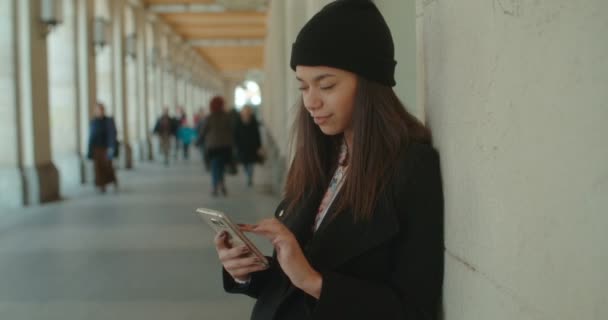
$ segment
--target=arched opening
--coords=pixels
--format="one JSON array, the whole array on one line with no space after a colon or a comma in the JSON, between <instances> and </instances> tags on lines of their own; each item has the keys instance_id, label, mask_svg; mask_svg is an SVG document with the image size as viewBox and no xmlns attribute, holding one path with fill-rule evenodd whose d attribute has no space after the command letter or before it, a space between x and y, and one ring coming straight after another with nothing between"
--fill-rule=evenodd
<instances>
[{"instance_id":1,"label":"arched opening","mask_svg":"<svg viewBox=\"0 0 608 320\"><path fill-rule=\"evenodd\" d=\"M245 105L250 105L257 111L262 102L262 99L260 87L257 82L248 80L239 85L235 89L235 103L236 109L240 111Z\"/></svg>"}]
</instances>

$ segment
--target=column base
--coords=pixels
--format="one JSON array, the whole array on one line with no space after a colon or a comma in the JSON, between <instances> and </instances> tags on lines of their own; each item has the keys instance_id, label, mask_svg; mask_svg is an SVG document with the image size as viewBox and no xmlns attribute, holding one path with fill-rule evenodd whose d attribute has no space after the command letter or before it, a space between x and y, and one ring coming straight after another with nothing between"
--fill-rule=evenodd
<instances>
[{"instance_id":1,"label":"column base","mask_svg":"<svg viewBox=\"0 0 608 320\"><path fill-rule=\"evenodd\" d=\"M151 137L147 137L145 141L146 151L146 157L148 161L153 161L154 159L154 153L152 139Z\"/></svg>"},{"instance_id":2,"label":"column base","mask_svg":"<svg viewBox=\"0 0 608 320\"><path fill-rule=\"evenodd\" d=\"M82 181L83 179L81 166L82 162L79 155L63 155L53 159L55 165L59 173L60 189L62 195L70 194L81 187Z\"/></svg>"},{"instance_id":3,"label":"column base","mask_svg":"<svg viewBox=\"0 0 608 320\"><path fill-rule=\"evenodd\" d=\"M22 176L20 170L16 167L14 168L0 168L0 207L9 208L21 208L24 204L24 189Z\"/></svg>"},{"instance_id":4,"label":"column base","mask_svg":"<svg viewBox=\"0 0 608 320\"><path fill-rule=\"evenodd\" d=\"M154 137L150 139L151 147L151 152L152 156L150 157L154 160L155 159L162 159L160 148L160 144L159 139L158 137Z\"/></svg>"},{"instance_id":5,"label":"column base","mask_svg":"<svg viewBox=\"0 0 608 320\"><path fill-rule=\"evenodd\" d=\"M147 140L145 139L144 139L138 142L138 151L139 151L137 159L141 162L145 162L145 161L149 160L150 154L150 146Z\"/></svg>"},{"instance_id":6,"label":"column base","mask_svg":"<svg viewBox=\"0 0 608 320\"><path fill-rule=\"evenodd\" d=\"M22 169L24 204L29 205L38 204L60 200L59 183L59 172L53 163L49 161L49 163L37 165L34 167L26 167Z\"/></svg>"},{"instance_id":7,"label":"column base","mask_svg":"<svg viewBox=\"0 0 608 320\"><path fill-rule=\"evenodd\" d=\"M127 142L122 142L120 148L120 158L119 158L121 166L120 167L127 169L132 169L133 167L133 151L131 143Z\"/></svg>"},{"instance_id":8,"label":"column base","mask_svg":"<svg viewBox=\"0 0 608 320\"><path fill-rule=\"evenodd\" d=\"M89 182L94 182L95 173L94 170L94 166L93 162L85 157L80 157L80 176L81 178L80 183L83 185L88 183Z\"/></svg>"}]
</instances>

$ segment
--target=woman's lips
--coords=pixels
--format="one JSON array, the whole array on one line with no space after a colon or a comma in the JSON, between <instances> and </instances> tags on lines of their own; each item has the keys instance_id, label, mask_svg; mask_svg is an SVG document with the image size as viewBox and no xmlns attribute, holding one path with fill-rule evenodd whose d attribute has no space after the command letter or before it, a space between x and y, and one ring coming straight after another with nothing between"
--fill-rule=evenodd
<instances>
[{"instance_id":1,"label":"woman's lips","mask_svg":"<svg viewBox=\"0 0 608 320\"><path fill-rule=\"evenodd\" d=\"M323 125L324 123L328 121L328 119L332 116L330 115L328 116L315 116L313 117L315 124L319 125Z\"/></svg>"}]
</instances>

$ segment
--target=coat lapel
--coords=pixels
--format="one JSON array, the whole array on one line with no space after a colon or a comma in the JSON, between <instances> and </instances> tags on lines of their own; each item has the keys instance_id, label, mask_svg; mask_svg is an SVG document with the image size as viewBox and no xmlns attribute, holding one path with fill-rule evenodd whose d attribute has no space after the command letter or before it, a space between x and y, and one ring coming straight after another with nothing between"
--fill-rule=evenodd
<instances>
[{"instance_id":1,"label":"coat lapel","mask_svg":"<svg viewBox=\"0 0 608 320\"><path fill-rule=\"evenodd\" d=\"M314 267L320 270L328 269L329 270L333 269L382 243L391 238L399 232L399 222L393 211L393 210L385 196L379 201L373 216L371 220L355 222L353 219L353 212L349 210L343 212L337 215L332 211L333 205L319 228L315 233L310 243L307 254Z\"/></svg>"},{"instance_id":2,"label":"coat lapel","mask_svg":"<svg viewBox=\"0 0 608 320\"><path fill-rule=\"evenodd\" d=\"M304 200L300 206L294 208L293 212L286 212L281 216L276 217L293 232L296 237L301 247L304 248L309 243L312 236L312 228L320 200L320 196L318 192L311 194L304 198ZM281 210L286 210L285 208L281 208Z\"/></svg>"}]
</instances>

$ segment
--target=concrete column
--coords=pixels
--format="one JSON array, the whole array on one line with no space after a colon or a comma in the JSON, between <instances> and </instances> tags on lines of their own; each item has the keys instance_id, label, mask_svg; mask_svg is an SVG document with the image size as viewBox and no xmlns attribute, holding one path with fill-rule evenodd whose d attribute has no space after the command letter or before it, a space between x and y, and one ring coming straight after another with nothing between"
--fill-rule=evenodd
<instances>
[{"instance_id":1,"label":"concrete column","mask_svg":"<svg viewBox=\"0 0 608 320\"><path fill-rule=\"evenodd\" d=\"M141 156L140 160L152 160L153 154L151 144L151 132L154 128L150 126L149 116L152 111L150 105L148 72L149 68L147 51L148 45L146 14L144 8L138 7L134 9L136 26L137 40L137 75L139 111L138 118L139 120L138 135L140 139L141 151Z\"/></svg>"},{"instance_id":2,"label":"concrete column","mask_svg":"<svg viewBox=\"0 0 608 320\"><path fill-rule=\"evenodd\" d=\"M134 9L132 5L125 5L124 10L124 19L125 69L125 87L126 99L125 112L127 116L125 120L126 127L124 131L128 131L128 137L125 144L131 146L131 153L132 165L134 166L136 161L141 159L143 148L142 144L143 138L139 136L140 120L139 113L140 115L138 72L138 62L140 58L137 54L137 43L140 39L141 35L137 33ZM135 48L129 48L128 45L135 45Z\"/></svg>"},{"instance_id":3,"label":"concrete column","mask_svg":"<svg viewBox=\"0 0 608 320\"><path fill-rule=\"evenodd\" d=\"M395 58L398 62L396 67L395 78L397 83L394 89L401 101L405 104L408 111L424 121L424 113L422 108L418 108L417 100L417 80L416 76L417 72L416 57L416 7L415 0L396 1L388 0L377 0L375 2L385 19L392 32L395 48Z\"/></svg>"},{"instance_id":4,"label":"concrete column","mask_svg":"<svg viewBox=\"0 0 608 320\"><path fill-rule=\"evenodd\" d=\"M16 107L17 111L17 125L19 148L19 165L22 177L21 183L22 203L27 204L36 204L59 199L59 174L51 159L52 155L50 136L48 84L47 48L46 39L43 35L43 30L39 20L41 7L39 1L29 0L14 1L16 5L17 35L17 54L13 56L11 64L17 65L16 76L13 81L17 83ZM18 182L13 187L18 190Z\"/></svg>"},{"instance_id":5,"label":"concrete column","mask_svg":"<svg viewBox=\"0 0 608 320\"><path fill-rule=\"evenodd\" d=\"M327 4L333 1L334 0L307 0L307 11L308 19L311 17L315 14Z\"/></svg>"},{"instance_id":6,"label":"concrete column","mask_svg":"<svg viewBox=\"0 0 608 320\"><path fill-rule=\"evenodd\" d=\"M114 116L117 126L118 138L121 142L120 159L120 166L129 169L133 168L133 154L131 136L131 120L128 102L128 95L126 83L127 76L125 44L125 0L110 0L111 5L112 31L112 60L113 72L114 104Z\"/></svg>"},{"instance_id":7,"label":"concrete column","mask_svg":"<svg viewBox=\"0 0 608 320\"><path fill-rule=\"evenodd\" d=\"M115 89L113 85L114 81L113 54L114 48L112 39L113 37L113 31L108 34L107 44L103 47L95 48L96 81L96 96L97 100L105 105L107 114L113 116L116 114ZM94 5L95 15L95 19L105 19L109 23L111 29L112 15L110 8L112 7L112 0L95 0Z\"/></svg>"},{"instance_id":8,"label":"concrete column","mask_svg":"<svg viewBox=\"0 0 608 320\"><path fill-rule=\"evenodd\" d=\"M270 4L268 21L269 29L265 51L265 69L266 81L272 84L263 87L263 98L265 102L262 108L263 117L266 121L266 144L269 154L268 165L273 169L270 173L270 183L272 191L279 192L282 188L286 170L288 134L286 122L287 100L285 92L287 88L285 76L288 68L288 60L286 60L286 11L286 3L282 1L272 1Z\"/></svg>"},{"instance_id":9,"label":"concrete column","mask_svg":"<svg viewBox=\"0 0 608 320\"><path fill-rule=\"evenodd\" d=\"M289 137L289 131L294 121L297 112L294 107L300 99L301 95L298 89L299 84L295 77L294 71L289 67L289 63L291 56L292 46L300 30L308 19L301 13L307 11L307 2L299 0L287 0L285 7L285 15L284 52L285 57L283 61L286 62L281 66L285 73L285 81L286 85L285 90L286 98L286 102L284 106L285 110L285 120L283 123L285 135ZM286 159L288 165L291 159Z\"/></svg>"},{"instance_id":10,"label":"concrete column","mask_svg":"<svg viewBox=\"0 0 608 320\"><path fill-rule=\"evenodd\" d=\"M234 98L234 93L235 89L238 84L232 79L228 78L223 81L223 89L222 94L225 100L225 104L226 110L231 110L234 106L235 99Z\"/></svg>"},{"instance_id":11,"label":"concrete column","mask_svg":"<svg viewBox=\"0 0 608 320\"><path fill-rule=\"evenodd\" d=\"M16 26L17 0L0 1L0 31L3 35L0 39L0 61L11 62L3 64L0 70L0 135L2 139L0 143L2 151L0 155L0 207L19 207L23 205L25 200L25 186L19 168L21 160L20 151L20 138L18 121L19 117L17 73L18 69L16 64L17 58L17 39Z\"/></svg>"},{"instance_id":12,"label":"concrete column","mask_svg":"<svg viewBox=\"0 0 608 320\"><path fill-rule=\"evenodd\" d=\"M445 244L446 248L444 294L445 318L450 320L473 319L606 319L608 314L608 290L606 286L608 259L606 252L608 216L608 152L606 140L608 112L608 43L606 39L608 2L602 0L464 1L422 1L423 34L427 122L433 130L434 145L440 150L445 200Z\"/></svg>"},{"instance_id":13,"label":"concrete column","mask_svg":"<svg viewBox=\"0 0 608 320\"><path fill-rule=\"evenodd\" d=\"M88 149L89 124L92 112L92 109L96 102L96 67L95 50L93 42L93 33L94 5L88 0L76 0L76 20L77 26L76 30L77 56L77 95L78 99L76 112L77 116L77 138L78 152L80 160L80 169L81 183L94 180L94 175L92 165L86 158Z\"/></svg>"},{"instance_id":14,"label":"concrete column","mask_svg":"<svg viewBox=\"0 0 608 320\"><path fill-rule=\"evenodd\" d=\"M78 85L76 35L76 0L63 0L63 23L47 36L49 67L49 95L52 149L53 161L58 168L62 194L67 194L69 190L73 190L80 185L82 179L80 167L82 159L80 157L78 142L79 136L77 112L78 107Z\"/></svg>"},{"instance_id":15,"label":"concrete column","mask_svg":"<svg viewBox=\"0 0 608 320\"><path fill-rule=\"evenodd\" d=\"M190 116L190 120L193 125L195 125L194 121L193 123L193 118L194 114L198 113L199 106L198 108L197 91L196 84L194 83L195 79L191 79L189 82L188 88L189 90L188 94L189 100Z\"/></svg>"}]
</instances>

